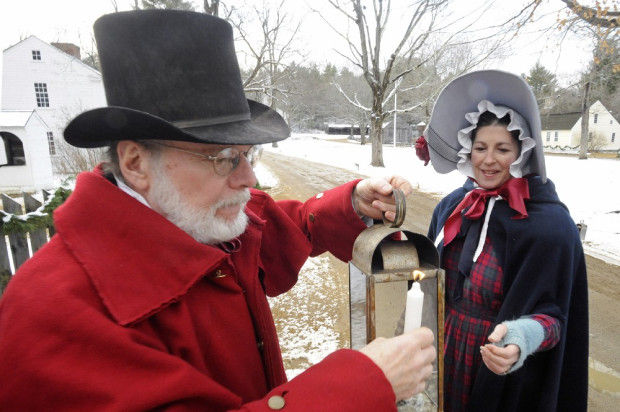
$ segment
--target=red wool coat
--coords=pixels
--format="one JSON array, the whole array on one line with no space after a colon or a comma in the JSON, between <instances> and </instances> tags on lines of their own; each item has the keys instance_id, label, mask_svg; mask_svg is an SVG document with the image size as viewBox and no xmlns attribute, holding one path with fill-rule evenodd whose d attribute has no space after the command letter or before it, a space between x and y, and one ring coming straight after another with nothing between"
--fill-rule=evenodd
<instances>
[{"instance_id":1,"label":"red wool coat","mask_svg":"<svg viewBox=\"0 0 620 412\"><path fill-rule=\"evenodd\" d=\"M339 350L294 379L286 383L277 336L266 297L281 294L293 286L305 258L328 250L341 259L349 260L353 241L364 225L352 210L350 197L355 181L304 202L290 201L275 202L267 194L254 190L246 210L250 220L239 250L230 254L217 248L200 244L161 216L125 194L97 172L80 174L74 194L54 214L57 232L50 242L20 268L0 301L0 410L145 410L153 408L212 411L235 410L259 411L270 410L268 402L272 396L283 396L286 410L380 411L395 410L395 398L391 386L379 368L364 355L354 350Z\"/></svg>"}]
</instances>

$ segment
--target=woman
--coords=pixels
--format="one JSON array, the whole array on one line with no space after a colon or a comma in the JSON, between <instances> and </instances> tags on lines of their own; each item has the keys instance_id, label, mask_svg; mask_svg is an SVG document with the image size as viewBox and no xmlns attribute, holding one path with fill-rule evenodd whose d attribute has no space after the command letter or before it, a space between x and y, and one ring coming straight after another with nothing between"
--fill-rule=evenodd
<instances>
[{"instance_id":1,"label":"woman","mask_svg":"<svg viewBox=\"0 0 620 412\"><path fill-rule=\"evenodd\" d=\"M438 97L425 135L432 164L439 173L446 173L455 169L468 177L466 184L445 197L435 209L429 231L440 252L442 266L446 271L445 376L445 410L450 411L464 410L519 411L587 410L588 315L585 261L578 233L567 209L559 200L552 182L546 178L538 110L535 99L527 83L518 76L501 71L487 70L467 74L451 82ZM422 138L417 147L425 146Z\"/></svg>"}]
</instances>

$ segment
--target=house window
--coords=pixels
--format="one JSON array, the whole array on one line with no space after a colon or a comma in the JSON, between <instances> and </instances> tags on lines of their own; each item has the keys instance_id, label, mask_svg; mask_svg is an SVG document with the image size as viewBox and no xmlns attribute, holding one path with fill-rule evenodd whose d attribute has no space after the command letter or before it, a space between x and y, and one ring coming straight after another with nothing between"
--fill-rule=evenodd
<instances>
[{"instance_id":1,"label":"house window","mask_svg":"<svg viewBox=\"0 0 620 412\"><path fill-rule=\"evenodd\" d=\"M38 107L49 107L49 98L47 88L47 84L45 83L34 83L35 92L37 104Z\"/></svg>"},{"instance_id":2,"label":"house window","mask_svg":"<svg viewBox=\"0 0 620 412\"><path fill-rule=\"evenodd\" d=\"M589 132L588 137L588 142L591 142L593 133L591 132Z\"/></svg>"},{"instance_id":3,"label":"house window","mask_svg":"<svg viewBox=\"0 0 620 412\"><path fill-rule=\"evenodd\" d=\"M598 118L598 114L594 114L594 118L593 123L595 123L596 125Z\"/></svg>"},{"instance_id":4,"label":"house window","mask_svg":"<svg viewBox=\"0 0 620 412\"><path fill-rule=\"evenodd\" d=\"M557 131L555 131L554 134L554 141L557 142L558 140L558 136L559 132Z\"/></svg>"},{"instance_id":5,"label":"house window","mask_svg":"<svg viewBox=\"0 0 620 412\"><path fill-rule=\"evenodd\" d=\"M49 149L49 153L50 155L54 155L56 154L55 145L54 141L53 132L47 132L48 145Z\"/></svg>"},{"instance_id":6,"label":"house window","mask_svg":"<svg viewBox=\"0 0 620 412\"><path fill-rule=\"evenodd\" d=\"M612 144L615 140L615 136L616 134L614 131L611 136L611 142Z\"/></svg>"},{"instance_id":7,"label":"house window","mask_svg":"<svg viewBox=\"0 0 620 412\"><path fill-rule=\"evenodd\" d=\"M546 134L546 141L550 141L551 132L548 131Z\"/></svg>"},{"instance_id":8,"label":"house window","mask_svg":"<svg viewBox=\"0 0 620 412\"><path fill-rule=\"evenodd\" d=\"M8 133L1 133L0 135L4 143L5 150L7 162L6 165L26 165L23 145L20 139L16 136L12 134Z\"/></svg>"},{"instance_id":9,"label":"house window","mask_svg":"<svg viewBox=\"0 0 620 412\"><path fill-rule=\"evenodd\" d=\"M41 59L41 52L38 50L32 50L32 59L36 61L40 61Z\"/></svg>"}]
</instances>

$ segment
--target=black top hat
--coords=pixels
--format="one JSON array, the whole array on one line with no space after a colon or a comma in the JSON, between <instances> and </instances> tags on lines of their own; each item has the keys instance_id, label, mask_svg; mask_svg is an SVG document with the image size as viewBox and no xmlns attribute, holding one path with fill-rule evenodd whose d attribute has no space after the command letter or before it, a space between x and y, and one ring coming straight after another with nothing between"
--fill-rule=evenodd
<instances>
[{"instance_id":1,"label":"black top hat","mask_svg":"<svg viewBox=\"0 0 620 412\"><path fill-rule=\"evenodd\" d=\"M220 144L259 144L282 140L289 136L290 130L280 115L265 105L245 98L233 41L232 28L225 20L203 13L169 10L143 10L104 15L96 21L94 27L108 106L84 112L72 120L64 130L66 142L79 147L101 147L118 140L161 139Z\"/></svg>"}]
</instances>

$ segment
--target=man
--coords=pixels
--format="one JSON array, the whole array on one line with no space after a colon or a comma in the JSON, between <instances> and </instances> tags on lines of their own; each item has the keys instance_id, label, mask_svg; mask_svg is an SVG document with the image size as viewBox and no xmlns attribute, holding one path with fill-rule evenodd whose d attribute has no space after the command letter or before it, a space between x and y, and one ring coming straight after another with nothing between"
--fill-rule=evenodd
<instances>
[{"instance_id":1,"label":"man","mask_svg":"<svg viewBox=\"0 0 620 412\"><path fill-rule=\"evenodd\" d=\"M266 298L290 290L306 257L328 251L348 261L355 237L365 226L359 216L394 218L390 195L393 185L410 192L410 185L400 178L355 181L303 202L291 201L274 202L267 194L251 188L257 183L251 165L255 145L285 139L290 131L280 115L243 95L230 25L216 17L190 12L151 10L106 15L96 21L95 30L109 107L83 112L66 127L65 140L78 147L110 146L110 163L79 176L74 193L54 215L57 235L15 275L0 304L0 405L7 410L141 410L152 409L197 410L395 410L395 402L422 390L435 356L432 333L425 328L391 339L378 339L359 351L339 350L287 383L276 333Z\"/></svg>"}]
</instances>

